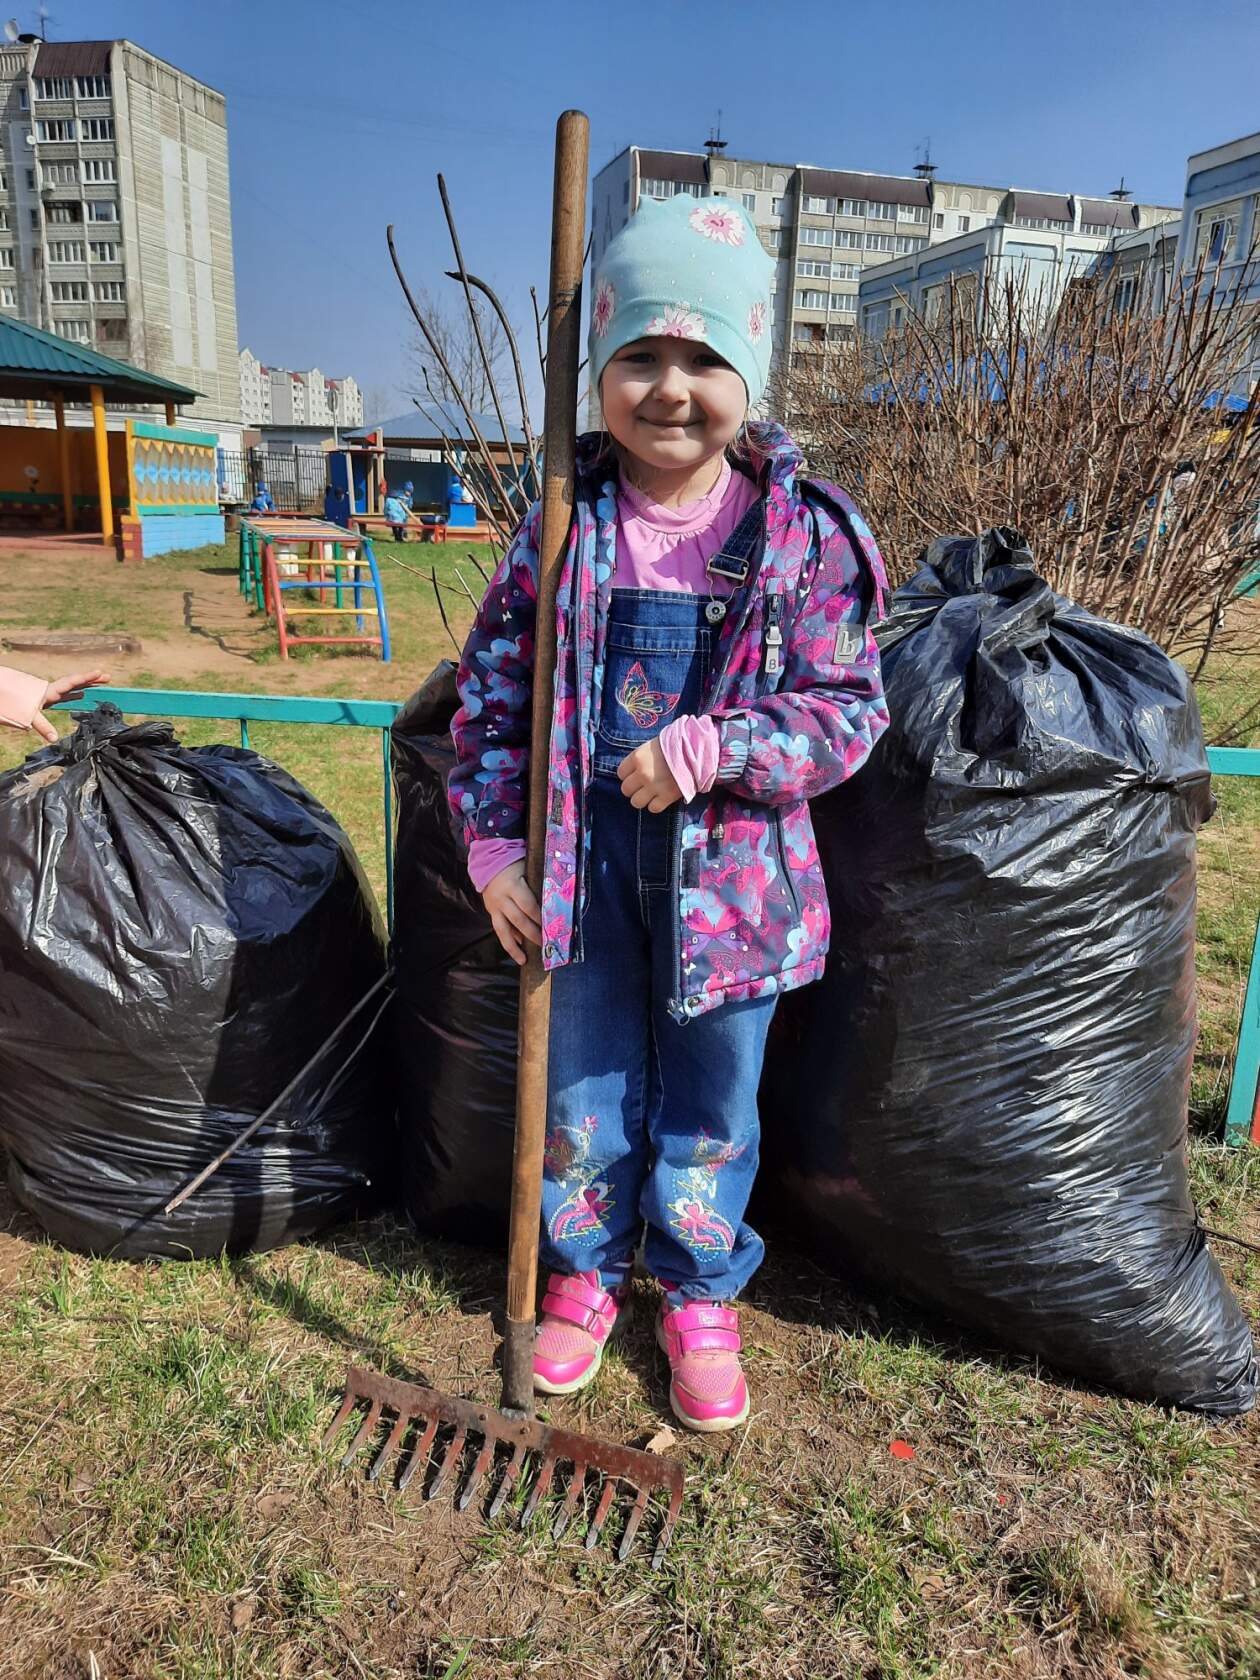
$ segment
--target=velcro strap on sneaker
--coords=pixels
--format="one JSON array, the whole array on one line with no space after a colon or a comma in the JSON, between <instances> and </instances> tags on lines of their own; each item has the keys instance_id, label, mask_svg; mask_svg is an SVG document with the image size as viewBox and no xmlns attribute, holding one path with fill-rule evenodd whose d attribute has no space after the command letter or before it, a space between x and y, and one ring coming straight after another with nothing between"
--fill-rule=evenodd
<instances>
[{"instance_id":1,"label":"velcro strap on sneaker","mask_svg":"<svg viewBox=\"0 0 1260 1680\"><path fill-rule=\"evenodd\" d=\"M593 1312L604 1314L615 1308L616 1304L612 1297L598 1285L593 1285L580 1275L553 1273L548 1278L546 1296L561 1296L577 1302Z\"/></svg>"},{"instance_id":2,"label":"velcro strap on sneaker","mask_svg":"<svg viewBox=\"0 0 1260 1680\"><path fill-rule=\"evenodd\" d=\"M683 1354L707 1351L722 1351L738 1353L743 1344L737 1331L714 1329L683 1329L673 1332Z\"/></svg>"},{"instance_id":3,"label":"velcro strap on sneaker","mask_svg":"<svg viewBox=\"0 0 1260 1680\"><path fill-rule=\"evenodd\" d=\"M543 1315L567 1321L593 1334L599 1333L608 1328L608 1321L596 1311L562 1295L547 1293L543 1297L542 1308Z\"/></svg>"}]
</instances>

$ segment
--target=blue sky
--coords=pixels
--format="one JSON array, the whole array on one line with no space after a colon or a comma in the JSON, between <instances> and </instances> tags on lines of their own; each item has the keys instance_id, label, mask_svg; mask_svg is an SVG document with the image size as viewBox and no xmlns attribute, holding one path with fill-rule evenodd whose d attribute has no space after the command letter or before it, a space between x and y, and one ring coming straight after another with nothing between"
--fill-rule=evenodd
<instances>
[{"instance_id":1,"label":"blue sky","mask_svg":"<svg viewBox=\"0 0 1260 1680\"><path fill-rule=\"evenodd\" d=\"M228 99L239 337L266 362L355 375L391 415L407 408L409 321L388 261L383 229L391 219L411 281L438 291L449 259L434 176L446 173L469 266L495 284L522 330L530 319L528 285L546 288L553 131L557 113L573 104L590 114L593 171L630 143L698 150L720 112L732 154L909 174L926 138L943 177L1104 194L1123 176L1139 200L1180 203L1187 154L1260 129L1260 7L1255 0L1039 0L905 1L863 8L845 0L795 0L788 5L648 0L624 7L490 0L335 0L115 0L51 0L50 38L128 37L223 91Z\"/></svg>"}]
</instances>

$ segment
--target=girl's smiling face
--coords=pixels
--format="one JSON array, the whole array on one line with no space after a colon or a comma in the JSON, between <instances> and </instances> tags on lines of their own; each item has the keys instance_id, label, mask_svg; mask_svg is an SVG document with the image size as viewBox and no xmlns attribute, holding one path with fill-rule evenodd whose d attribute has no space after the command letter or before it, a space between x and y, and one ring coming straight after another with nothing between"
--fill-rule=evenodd
<instances>
[{"instance_id":1,"label":"girl's smiling face","mask_svg":"<svg viewBox=\"0 0 1260 1680\"><path fill-rule=\"evenodd\" d=\"M735 436L747 413L747 394L743 380L731 366L702 342L674 337L641 338L620 349L606 365L600 382L600 398L606 429L620 446L650 469L673 472L697 467L720 454Z\"/></svg>"}]
</instances>

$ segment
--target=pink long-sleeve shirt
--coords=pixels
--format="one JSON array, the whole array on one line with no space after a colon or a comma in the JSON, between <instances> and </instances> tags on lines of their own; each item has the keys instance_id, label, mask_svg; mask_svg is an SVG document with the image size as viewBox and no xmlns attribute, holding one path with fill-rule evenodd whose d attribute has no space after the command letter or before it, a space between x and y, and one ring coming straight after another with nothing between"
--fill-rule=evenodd
<instances>
[{"instance_id":1,"label":"pink long-sleeve shirt","mask_svg":"<svg viewBox=\"0 0 1260 1680\"><path fill-rule=\"evenodd\" d=\"M711 579L704 568L759 497L756 483L724 461L717 482L706 496L677 508L663 507L624 481L617 495L617 532L614 586L708 594L726 594L727 586ZM684 715L668 723L658 737L667 763L686 801L713 785L718 770L719 738L715 723L706 716ZM468 870L475 889L480 893L499 871L524 857L526 848L522 840L475 840L469 849Z\"/></svg>"}]
</instances>

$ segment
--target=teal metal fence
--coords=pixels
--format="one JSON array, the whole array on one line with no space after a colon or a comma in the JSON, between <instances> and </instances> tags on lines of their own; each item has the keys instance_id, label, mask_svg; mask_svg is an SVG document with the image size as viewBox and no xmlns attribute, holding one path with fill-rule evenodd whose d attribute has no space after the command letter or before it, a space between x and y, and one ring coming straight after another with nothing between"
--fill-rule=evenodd
<instances>
[{"instance_id":1,"label":"teal metal fence","mask_svg":"<svg viewBox=\"0 0 1260 1680\"><path fill-rule=\"evenodd\" d=\"M393 930L393 812L389 730L402 705L392 701L259 695L102 687L57 709L88 711L101 701L113 702L124 714L233 722L238 723L241 746L250 746L248 727L251 722L330 725L378 730L381 738L382 801L387 921ZM1243 1006L1226 1122L1226 1140L1240 1144L1250 1138L1260 1144L1260 928L1258 924ZM1208 748L1209 765L1215 776L1260 776L1260 748Z\"/></svg>"}]
</instances>

